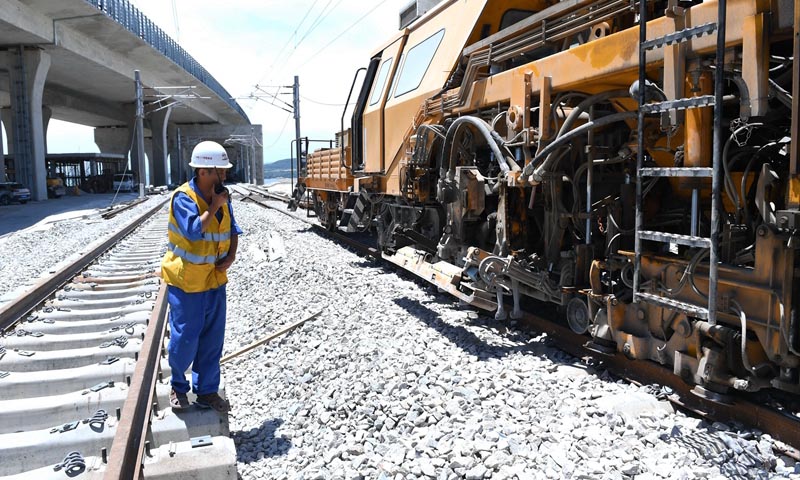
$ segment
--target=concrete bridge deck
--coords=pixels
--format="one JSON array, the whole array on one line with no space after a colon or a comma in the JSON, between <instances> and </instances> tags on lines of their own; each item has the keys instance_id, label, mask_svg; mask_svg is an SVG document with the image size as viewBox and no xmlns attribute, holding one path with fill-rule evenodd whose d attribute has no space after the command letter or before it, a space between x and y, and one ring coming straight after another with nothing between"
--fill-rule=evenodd
<instances>
[{"instance_id":1,"label":"concrete bridge deck","mask_svg":"<svg viewBox=\"0 0 800 480\"><path fill-rule=\"evenodd\" d=\"M37 199L43 199L45 171L46 129L50 118L96 127L96 142L103 153L128 153L135 115L134 71L140 69L146 95L146 133L152 140L146 150L151 162L151 184L168 184L166 158L171 153L171 171L177 174L192 144L180 145L176 137L179 127L185 140L203 136L221 143L232 135L251 135L256 148L239 161L243 176L256 179L260 176L260 126L251 126L246 114L212 75L164 32L126 0L3 0L0 4L0 102L10 153L14 158L16 179L30 185ZM167 95L182 92L190 97L156 102L158 94ZM244 156L243 149L238 147L230 152L233 158ZM170 87L194 87L186 92ZM193 131L193 126L202 126L201 133ZM173 102L177 102L169 108L160 108ZM0 179L4 172L0 164Z\"/></svg>"}]
</instances>

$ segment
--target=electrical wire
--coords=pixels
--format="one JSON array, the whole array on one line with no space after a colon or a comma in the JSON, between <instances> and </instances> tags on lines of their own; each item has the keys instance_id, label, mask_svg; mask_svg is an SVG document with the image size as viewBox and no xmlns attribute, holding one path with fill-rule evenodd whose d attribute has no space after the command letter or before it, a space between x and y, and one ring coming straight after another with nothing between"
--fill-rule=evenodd
<instances>
[{"instance_id":1,"label":"electrical wire","mask_svg":"<svg viewBox=\"0 0 800 480\"><path fill-rule=\"evenodd\" d=\"M286 116L286 118L280 132L274 141L269 145L265 147L262 146L263 149L269 149L276 145L280 140L285 131L287 125L289 120L293 116Z\"/></svg>"},{"instance_id":2,"label":"electrical wire","mask_svg":"<svg viewBox=\"0 0 800 480\"><path fill-rule=\"evenodd\" d=\"M329 0L328 4L326 6L312 24L310 28L306 32L302 38L295 45L295 49L313 32L315 28L319 26L342 2L344 0L339 0L331 9L326 12L324 11L333 0Z\"/></svg>"},{"instance_id":3,"label":"electrical wire","mask_svg":"<svg viewBox=\"0 0 800 480\"><path fill-rule=\"evenodd\" d=\"M343 107L347 105L351 105L355 104L355 102L351 102L347 104L341 103L335 103L337 104L332 103L328 103L317 101L301 95L301 98L311 103L316 104L323 106L336 107Z\"/></svg>"},{"instance_id":4,"label":"electrical wire","mask_svg":"<svg viewBox=\"0 0 800 480\"><path fill-rule=\"evenodd\" d=\"M258 83L261 83L266 77L269 72L273 71L273 67L277 64L283 53L289 45L298 32L300 28L313 9L316 5L319 0L315 0L306 12L299 23L297 25L292 34L288 37L286 41L281 48L273 61L265 71Z\"/></svg>"},{"instance_id":5,"label":"electrical wire","mask_svg":"<svg viewBox=\"0 0 800 480\"><path fill-rule=\"evenodd\" d=\"M176 36L175 41L180 44L180 30L178 14L176 0L172 0L172 10L175 30Z\"/></svg>"},{"instance_id":6,"label":"electrical wire","mask_svg":"<svg viewBox=\"0 0 800 480\"><path fill-rule=\"evenodd\" d=\"M381 6L389 0L383 0L378 3L371 9L346 28L329 42L321 48L317 50L314 54L296 68L299 69L306 65L323 51L329 47L339 39L376 10Z\"/></svg>"}]
</instances>

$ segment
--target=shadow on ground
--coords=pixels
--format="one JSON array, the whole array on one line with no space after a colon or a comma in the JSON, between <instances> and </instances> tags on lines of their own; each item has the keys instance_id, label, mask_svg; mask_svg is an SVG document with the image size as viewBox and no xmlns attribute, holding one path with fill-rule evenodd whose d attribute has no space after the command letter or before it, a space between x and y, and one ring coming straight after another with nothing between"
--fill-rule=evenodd
<instances>
[{"instance_id":1,"label":"shadow on ground","mask_svg":"<svg viewBox=\"0 0 800 480\"><path fill-rule=\"evenodd\" d=\"M474 333L464 326L452 324L442 318L439 313L429 307L423 302L407 298L397 298L392 301L430 328L435 330L454 345L484 361L489 359L506 357L511 354L520 352L545 357L557 364L572 363L576 360L559 351L548 348L546 337L538 337L534 338L523 332L511 329L505 324L485 315L478 315L474 318L467 319L469 325L489 330L503 337L504 341L502 345L489 345ZM452 301L448 302L440 300L438 295L436 300L428 303L439 303L452 308Z\"/></svg>"},{"instance_id":2,"label":"shadow on ground","mask_svg":"<svg viewBox=\"0 0 800 480\"><path fill-rule=\"evenodd\" d=\"M279 418L273 418L275 419L265 420L260 427L256 429L242 430L231 432L231 436L237 444L237 461L247 464L258 461L259 452L264 452L263 457L276 457L284 455L290 450L292 444L289 438L282 436L276 437L276 430L285 422Z\"/></svg>"}]
</instances>

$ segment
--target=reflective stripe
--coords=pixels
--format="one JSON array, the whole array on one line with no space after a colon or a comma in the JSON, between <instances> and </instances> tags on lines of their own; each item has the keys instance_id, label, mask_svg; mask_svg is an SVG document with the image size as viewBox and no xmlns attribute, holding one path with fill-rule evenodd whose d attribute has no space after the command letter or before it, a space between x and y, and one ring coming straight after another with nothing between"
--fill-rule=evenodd
<instances>
[{"instance_id":1,"label":"reflective stripe","mask_svg":"<svg viewBox=\"0 0 800 480\"><path fill-rule=\"evenodd\" d=\"M209 241L220 242L224 241L229 240L231 236L229 232L225 233L204 233L204 240Z\"/></svg>"},{"instance_id":2,"label":"reflective stripe","mask_svg":"<svg viewBox=\"0 0 800 480\"><path fill-rule=\"evenodd\" d=\"M219 242L228 240L232 237L230 231L225 233L203 233L203 240L208 241L215 242ZM169 225L169 230L178 235L183 237L183 235L179 228L171 223Z\"/></svg>"},{"instance_id":3,"label":"reflective stripe","mask_svg":"<svg viewBox=\"0 0 800 480\"><path fill-rule=\"evenodd\" d=\"M217 261L217 257L212 255L208 256L201 256L192 254L181 248L176 246L171 242L168 244L168 248L172 253L181 258L195 264L212 264Z\"/></svg>"}]
</instances>

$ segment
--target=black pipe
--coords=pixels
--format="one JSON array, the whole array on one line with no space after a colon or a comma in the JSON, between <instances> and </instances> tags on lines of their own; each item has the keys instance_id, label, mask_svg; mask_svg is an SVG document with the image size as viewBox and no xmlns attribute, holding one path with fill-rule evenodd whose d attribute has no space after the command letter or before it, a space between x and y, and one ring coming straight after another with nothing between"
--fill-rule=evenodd
<instances>
[{"instance_id":1,"label":"black pipe","mask_svg":"<svg viewBox=\"0 0 800 480\"><path fill-rule=\"evenodd\" d=\"M630 119L637 117L638 112L621 112L596 119L572 130L568 133L561 136L547 146L527 165L523 171L523 176L533 175L535 182L540 182L545 170L549 166L548 162L544 162L532 172L531 171L539 161L546 158L557 148L577 137L584 135L588 131L614 123Z\"/></svg>"},{"instance_id":2,"label":"black pipe","mask_svg":"<svg viewBox=\"0 0 800 480\"><path fill-rule=\"evenodd\" d=\"M489 125L484 120L469 116L464 116L456 119L448 128L442 150L440 152L437 164L440 172L440 178L444 179L446 173L455 171L455 165L453 165L453 157L451 151L448 165L448 169L444 171L444 160L445 152L450 151L457 132L462 125L467 124L473 126L484 136L492 151L502 172L506 174L510 172L509 164L499 147L497 140L493 136Z\"/></svg>"}]
</instances>

